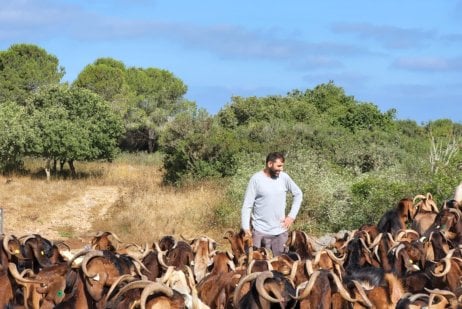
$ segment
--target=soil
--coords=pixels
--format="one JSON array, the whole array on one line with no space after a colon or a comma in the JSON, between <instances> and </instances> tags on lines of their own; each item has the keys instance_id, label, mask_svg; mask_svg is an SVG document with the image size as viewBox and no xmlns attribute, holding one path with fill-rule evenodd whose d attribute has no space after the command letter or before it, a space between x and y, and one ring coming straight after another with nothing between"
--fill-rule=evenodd
<instances>
[{"instance_id":1,"label":"soil","mask_svg":"<svg viewBox=\"0 0 462 309\"><path fill-rule=\"evenodd\" d=\"M51 240L63 240L72 248L82 248L89 243L95 232L92 228L92 222L97 218L103 218L124 192L121 188L114 186L92 186L86 188L85 192L72 198L62 205L47 211L46 209L40 211L40 216L31 215L18 217L8 216L8 213L20 213L20 207L13 204L4 209L3 233L19 236L30 234L40 234Z\"/></svg>"}]
</instances>

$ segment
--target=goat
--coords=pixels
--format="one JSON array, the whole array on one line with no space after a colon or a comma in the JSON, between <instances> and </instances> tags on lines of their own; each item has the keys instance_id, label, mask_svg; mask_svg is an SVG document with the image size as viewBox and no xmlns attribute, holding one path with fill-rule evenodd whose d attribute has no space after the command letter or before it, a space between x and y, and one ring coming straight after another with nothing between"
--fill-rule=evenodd
<instances>
[{"instance_id":1,"label":"goat","mask_svg":"<svg viewBox=\"0 0 462 309\"><path fill-rule=\"evenodd\" d=\"M306 233L302 231L294 230L290 234L286 243L286 246L290 252L294 252L298 254L301 259L313 259L314 247L311 240Z\"/></svg>"},{"instance_id":2,"label":"goat","mask_svg":"<svg viewBox=\"0 0 462 309\"><path fill-rule=\"evenodd\" d=\"M247 235L243 229L241 229L236 234L233 230L229 229L225 231L223 238L229 241L234 258L234 262L236 265L241 264L242 260L245 258L247 253L248 253L249 249L253 247L253 241L251 236Z\"/></svg>"},{"instance_id":3,"label":"goat","mask_svg":"<svg viewBox=\"0 0 462 309\"><path fill-rule=\"evenodd\" d=\"M297 297L295 297L299 302L299 308L303 309L318 308L326 309L331 308L342 308L346 306L345 301L356 302L357 300L353 299L343 285L337 275L331 271L322 269L316 271L310 276L309 280L302 283L297 286ZM338 293L341 297L336 297Z\"/></svg>"},{"instance_id":4,"label":"goat","mask_svg":"<svg viewBox=\"0 0 462 309\"><path fill-rule=\"evenodd\" d=\"M404 198L400 200L395 208L391 210L389 210L382 216L377 225L377 227L380 233L390 233L394 236L401 230L406 230L406 223L411 221L414 216L415 210L413 204L412 199L408 198Z\"/></svg>"},{"instance_id":5,"label":"goat","mask_svg":"<svg viewBox=\"0 0 462 309\"><path fill-rule=\"evenodd\" d=\"M439 211L435 202L431 194L428 192L426 196L422 195L416 195L413 199L413 203L417 203L413 206L416 208L414 217L411 224L411 228L417 231L419 235L426 236L427 231L433 223Z\"/></svg>"},{"instance_id":6,"label":"goat","mask_svg":"<svg viewBox=\"0 0 462 309\"><path fill-rule=\"evenodd\" d=\"M205 276L207 272L207 268L212 264L212 258L215 253L216 246L216 242L212 239L206 236L202 236L193 240L191 244L192 251L194 255L193 270L196 282L199 282Z\"/></svg>"},{"instance_id":7,"label":"goat","mask_svg":"<svg viewBox=\"0 0 462 309\"><path fill-rule=\"evenodd\" d=\"M253 273L242 278L235 290L233 300L234 308L270 308L272 304L278 304L282 308L295 308L296 302L292 296L295 295L295 289L291 282L281 273L274 271L264 271L266 272ZM252 280L249 291L243 295L241 295L242 286Z\"/></svg>"},{"instance_id":8,"label":"goat","mask_svg":"<svg viewBox=\"0 0 462 309\"><path fill-rule=\"evenodd\" d=\"M186 266L190 267L193 263L194 259L194 255L193 250L190 244L184 241L176 241L173 237L169 236L164 236L159 242L159 244L155 243L153 245L158 253L158 260L165 270L170 266L174 266L177 270L182 269Z\"/></svg>"},{"instance_id":9,"label":"goat","mask_svg":"<svg viewBox=\"0 0 462 309\"><path fill-rule=\"evenodd\" d=\"M355 299L359 299L352 308L360 308L362 303L368 307L388 309L395 308L398 302L404 294L404 289L399 279L391 273L386 273L381 269L369 267L369 268L358 269L346 276L345 275L344 281L348 289L355 293Z\"/></svg>"}]
</instances>

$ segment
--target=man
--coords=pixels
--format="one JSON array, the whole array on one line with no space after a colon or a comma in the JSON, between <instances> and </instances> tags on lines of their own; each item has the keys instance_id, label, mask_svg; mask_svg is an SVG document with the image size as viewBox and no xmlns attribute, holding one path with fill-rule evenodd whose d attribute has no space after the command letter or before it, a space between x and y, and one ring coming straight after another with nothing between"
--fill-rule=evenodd
<instances>
[{"instance_id":1,"label":"man","mask_svg":"<svg viewBox=\"0 0 462 309\"><path fill-rule=\"evenodd\" d=\"M283 170L285 159L283 154L278 152L269 153L266 159L266 165L264 169L256 173L251 177L247 187L241 212L242 221L241 226L248 236L252 236L254 246L259 247L263 246L272 250L274 256L281 255L284 251L284 246L288 238L288 230L294 221L300 208L302 200L302 192L292 179ZM289 213L286 217L285 211L286 205L286 194L289 190L293 196L293 202ZM250 225L251 217L253 230L251 230Z\"/></svg>"}]
</instances>

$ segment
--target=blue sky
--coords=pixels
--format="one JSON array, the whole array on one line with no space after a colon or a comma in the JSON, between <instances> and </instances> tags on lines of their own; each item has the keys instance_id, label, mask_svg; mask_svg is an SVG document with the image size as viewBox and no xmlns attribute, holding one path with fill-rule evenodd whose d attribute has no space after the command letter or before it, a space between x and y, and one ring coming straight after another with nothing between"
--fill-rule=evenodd
<instances>
[{"instance_id":1,"label":"blue sky","mask_svg":"<svg viewBox=\"0 0 462 309\"><path fill-rule=\"evenodd\" d=\"M359 101L375 103L383 112L395 107L398 119L411 119L421 123L446 118L462 124L462 1L399 0L378 1L354 0L318 1L296 0L285 1L239 0L230 1L126 0L0 0L0 50L6 50L11 44L20 43L36 44L57 57L66 71L64 80L72 82L85 66L102 57L110 57L122 61L126 66L151 67L169 70L189 87L186 97L213 114L230 101L231 96L253 96L284 95L293 89L306 90L331 80Z\"/></svg>"}]
</instances>

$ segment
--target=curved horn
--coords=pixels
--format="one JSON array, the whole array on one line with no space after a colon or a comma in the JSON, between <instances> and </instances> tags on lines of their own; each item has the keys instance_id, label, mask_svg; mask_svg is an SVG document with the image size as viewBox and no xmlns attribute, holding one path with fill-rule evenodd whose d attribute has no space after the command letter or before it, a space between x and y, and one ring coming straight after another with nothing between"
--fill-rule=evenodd
<instances>
[{"instance_id":1,"label":"curved horn","mask_svg":"<svg viewBox=\"0 0 462 309\"><path fill-rule=\"evenodd\" d=\"M332 271L330 271L330 273L336 285L339 292L344 299L350 302L357 302L357 299L353 299L343 285L339 277Z\"/></svg>"},{"instance_id":2,"label":"curved horn","mask_svg":"<svg viewBox=\"0 0 462 309\"><path fill-rule=\"evenodd\" d=\"M305 267L308 274L309 275L311 276L314 272L313 265L312 261L310 259L306 259L305 263Z\"/></svg>"},{"instance_id":3,"label":"curved horn","mask_svg":"<svg viewBox=\"0 0 462 309\"><path fill-rule=\"evenodd\" d=\"M369 249L372 249L376 247L380 242L383 236L383 233L379 233L375 238L373 242L369 245Z\"/></svg>"},{"instance_id":4,"label":"curved horn","mask_svg":"<svg viewBox=\"0 0 462 309\"><path fill-rule=\"evenodd\" d=\"M261 273L262 272L256 272L247 275L244 277L242 277L235 289L234 292L233 296L233 300L234 308L239 308L238 299L240 292L244 284L257 278Z\"/></svg>"},{"instance_id":5,"label":"curved horn","mask_svg":"<svg viewBox=\"0 0 462 309\"><path fill-rule=\"evenodd\" d=\"M412 303L419 299L426 299L426 301L428 301L429 295L424 293L417 293L419 294L414 294L409 296L408 298L411 303Z\"/></svg>"},{"instance_id":6,"label":"curved horn","mask_svg":"<svg viewBox=\"0 0 462 309\"><path fill-rule=\"evenodd\" d=\"M120 289L116 294L111 300L116 300L123 294L131 289L144 288L148 285L154 282L147 280L138 280L136 281L130 282ZM107 306L107 308L110 308L110 306Z\"/></svg>"},{"instance_id":7,"label":"curved horn","mask_svg":"<svg viewBox=\"0 0 462 309\"><path fill-rule=\"evenodd\" d=\"M443 271L444 272L439 273L439 274L432 271L432 274L436 277L442 277L449 273L449 272L451 268L451 258L455 250L456 249L451 249L446 256L440 261L445 263L445 267Z\"/></svg>"},{"instance_id":8,"label":"curved horn","mask_svg":"<svg viewBox=\"0 0 462 309\"><path fill-rule=\"evenodd\" d=\"M309 296L314 285L317 279L320 274L320 271L315 271L310 277L307 284L306 283L305 287L299 296L295 297L294 298L294 299L301 300ZM298 292L298 287L297 290Z\"/></svg>"},{"instance_id":9,"label":"curved horn","mask_svg":"<svg viewBox=\"0 0 462 309\"><path fill-rule=\"evenodd\" d=\"M415 201L418 199L426 199L426 196L422 195L416 195L413 199L413 204L415 204Z\"/></svg>"},{"instance_id":10,"label":"curved horn","mask_svg":"<svg viewBox=\"0 0 462 309\"><path fill-rule=\"evenodd\" d=\"M295 260L293 264L292 262L291 271L289 277L290 280L293 281L295 280L296 275L298 267L300 263L299 259L298 261L297 259L296 262Z\"/></svg>"},{"instance_id":11,"label":"curved horn","mask_svg":"<svg viewBox=\"0 0 462 309\"><path fill-rule=\"evenodd\" d=\"M73 262L78 258L81 256L85 255L89 252L91 251L85 249L85 250L80 251L73 256L72 257L68 262L69 267L72 267Z\"/></svg>"},{"instance_id":12,"label":"curved horn","mask_svg":"<svg viewBox=\"0 0 462 309\"><path fill-rule=\"evenodd\" d=\"M12 276L19 282L23 283L42 284L42 281L37 280L33 280L27 279L21 276L18 271L15 264L13 263L9 263L8 266L9 271Z\"/></svg>"},{"instance_id":13,"label":"curved horn","mask_svg":"<svg viewBox=\"0 0 462 309\"><path fill-rule=\"evenodd\" d=\"M11 255L14 255L14 252L10 251L9 246L9 242L11 239L15 239L10 235L5 235L3 238L3 248L7 254L8 260L12 259L11 258Z\"/></svg>"},{"instance_id":14,"label":"curved horn","mask_svg":"<svg viewBox=\"0 0 462 309\"><path fill-rule=\"evenodd\" d=\"M124 281L132 280L132 281L136 280L136 278L130 274L126 274L119 276L112 284L106 295L105 300L107 302L109 300L112 293L119 284L120 283Z\"/></svg>"},{"instance_id":15,"label":"curved horn","mask_svg":"<svg viewBox=\"0 0 462 309\"><path fill-rule=\"evenodd\" d=\"M228 229L224 231L223 237L224 239L228 239L228 240L233 237L235 233L234 232L232 229Z\"/></svg>"},{"instance_id":16,"label":"curved horn","mask_svg":"<svg viewBox=\"0 0 462 309\"><path fill-rule=\"evenodd\" d=\"M99 274L89 274L87 268L87 264L89 261L91 259L95 257L104 257L104 253L102 251L94 250L96 251L91 251L87 253L83 259L81 266L83 272L87 277L92 278L93 278Z\"/></svg>"},{"instance_id":17,"label":"curved horn","mask_svg":"<svg viewBox=\"0 0 462 309\"><path fill-rule=\"evenodd\" d=\"M169 268L168 267L164 260L164 256L167 251L162 251L160 248L159 244L156 242L154 242L155 249L157 252L157 258L160 265L165 269Z\"/></svg>"},{"instance_id":18,"label":"curved horn","mask_svg":"<svg viewBox=\"0 0 462 309\"><path fill-rule=\"evenodd\" d=\"M264 271L256 278L256 282L255 285L258 292L260 296L264 298L266 300L273 303L279 303L283 301L282 299L277 299L271 296L264 287L264 284L266 280L274 277L274 274L270 271Z\"/></svg>"},{"instance_id":19,"label":"curved horn","mask_svg":"<svg viewBox=\"0 0 462 309\"><path fill-rule=\"evenodd\" d=\"M146 303L148 296L156 292L160 292L164 294L169 297L172 297L174 294L173 289L170 288L157 282L151 282L149 285L145 286L141 294L140 301L140 305L141 309L146 309Z\"/></svg>"},{"instance_id":20,"label":"curved horn","mask_svg":"<svg viewBox=\"0 0 462 309\"><path fill-rule=\"evenodd\" d=\"M354 280L352 280L362 299L364 303L367 307L372 308L374 307L371 302L369 298L367 296L365 292L363 287L362 286L358 281Z\"/></svg>"}]
</instances>

